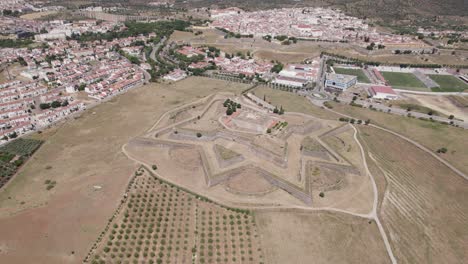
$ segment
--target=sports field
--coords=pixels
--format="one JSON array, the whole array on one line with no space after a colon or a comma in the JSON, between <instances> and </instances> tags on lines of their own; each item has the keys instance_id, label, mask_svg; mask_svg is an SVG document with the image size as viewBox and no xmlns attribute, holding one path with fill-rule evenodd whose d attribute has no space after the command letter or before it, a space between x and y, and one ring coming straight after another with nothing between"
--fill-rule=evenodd
<instances>
[{"instance_id":1,"label":"sports field","mask_svg":"<svg viewBox=\"0 0 468 264\"><path fill-rule=\"evenodd\" d=\"M416 76L411 73L393 72L381 72L387 82L392 86L398 88L412 90L428 90L425 86Z\"/></svg>"},{"instance_id":2,"label":"sports field","mask_svg":"<svg viewBox=\"0 0 468 264\"><path fill-rule=\"evenodd\" d=\"M337 74L341 74L352 75L357 76L358 82L365 83L370 83L370 81L368 78L361 69L357 69L341 68L335 68L334 66L334 69Z\"/></svg>"},{"instance_id":3,"label":"sports field","mask_svg":"<svg viewBox=\"0 0 468 264\"><path fill-rule=\"evenodd\" d=\"M466 84L461 80L451 75L427 75L438 84L441 86L438 88L432 88L433 93L434 92L461 92L468 89L468 85Z\"/></svg>"}]
</instances>

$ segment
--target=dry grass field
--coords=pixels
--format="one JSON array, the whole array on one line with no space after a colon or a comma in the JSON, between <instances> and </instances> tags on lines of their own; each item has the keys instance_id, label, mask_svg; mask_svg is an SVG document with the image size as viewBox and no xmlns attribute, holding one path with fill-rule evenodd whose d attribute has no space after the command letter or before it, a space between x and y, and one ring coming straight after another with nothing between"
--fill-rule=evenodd
<instances>
[{"instance_id":1,"label":"dry grass field","mask_svg":"<svg viewBox=\"0 0 468 264\"><path fill-rule=\"evenodd\" d=\"M292 211L256 211L255 216L265 254L265 263L275 264L290 263L304 264L311 263L390 263L387 253L375 222L345 214L325 212L314 212L304 213Z\"/></svg>"},{"instance_id":2,"label":"dry grass field","mask_svg":"<svg viewBox=\"0 0 468 264\"><path fill-rule=\"evenodd\" d=\"M10 81L8 78L8 72L6 69L1 72L0 73L0 83L4 83L16 80L27 82L31 80L27 78L20 75L21 72L27 69L27 67L22 66L18 63L12 63L14 64L10 64L8 68L10 75L12 79Z\"/></svg>"},{"instance_id":3,"label":"dry grass field","mask_svg":"<svg viewBox=\"0 0 468 264\"><path fill-rule=\"evenodd\" d=\"M458 107L463 108L461 109L468 110L464 108L468 108L468 96L456 96L452 95L447 97L452 103Z\"/></svg>"},{"instance_id":4,"label":"dry grass field","mask_svg":"<svg viewBox=\"0 0 468 264\"><path fill-rule=\"evenodd\" d=\"M428 148L434 151L445 146L448 150L447 153L440 156L449 162L458 169L468 174L468 143L466 131L461 128L458 128L433 122L425 121L413 118L403 117L391 114L384 113L347 105L332 103L334 110L363 120L370 119L372 123L376 124L389 129L393 130L414 140Z\"/></svg>"},{"instance_id":5,"label":"dry grass field","mask_svg":"<svg viewBox=\"0 0 468 264\"><path fill-rule=\"evenodd\" d=\"M219 40L223 39L223 33L220 31L213 29L194 29L194 31L200 31L203 33L199 35L195 35L194 33L188 32L178 31L174 31L174 32L169 39L169 42L174 41L174 42L183 43L191 43L194 45L201 45L206 44L215 43Z\"/></svg>"},{"instance_id":6,"label":"dry grass field","mask_svg":"<svg viewBox=\"0 0 468 264\"><path fill-rule=\"evenodd\" d=\"M466 227L468 220L468 205L466 198L468 191L468 183L430 155L403 140L383 131L367 126L360 126L360 137L365 146L371 152L370 156L383 172L387 182L387 189L381 207L380 215L383 224L389 234L389 238L395 255L399 263L466 263L468 259L467 253L468 247L466 241L468 234Z\"/></svg>"},{"instance_id":7,"label":"dry grass field","mask_svg":"<svg viewBox=\"0 0 468 264\"><path fill-rule=\"evenodd\" d=\"M461 106L464 104L459 104L455 101L451 100L450 97L445 96L429 95L423 95L407 94L404 96L412 99L422 106L430 108L446 116L454 115L457 119L468 120L468 108ZM459 96L456 98L461 98L462 100L468 97Z\"/></svg>"},{"instance_id":8,"label":"dry grass field","mask_svg":"<svg viewBox=\"0 0 468 264\"><path fill-rule=\"evenodd\" d=\"M0 258L9 263L27 263L33 261L45 263L76 263L82 260L88 248L96 238L119 203L130 176L134 172L136 164L121 153L121 146L129 140L149 129L155 120L165 111L215 92L224 91L240 92L248 86L203 78L189 78L174 84L153 84L136 89L87 111L79 118L71 120L60 127L33 137L48 139L43 145L22 169L0 193ZM47 191L44 185L45 180L57 181L56 187ZM97 190L94 186L102 187ZM21 236L17 231L22 230Z\"/></svg>"},{"instance_id":9,"label":"dry grass field","mask_svg":"<svg viewBox=\"0 0 468 264\"><path fill-rule=\"evenodd\" d=\"M279 61L283 63L295 63L304 61L304 59L309 58L315 57L320 55L320 51L316 50L312 52L286 52L288 51L280 52L282 51L265 50L260 49L254 53L254 56L259 59L268 61L275 60Z\"/></svg>"},{"instance_id":10,"label":"dry grass field","mask_svg":"<svg viewBox=\"0 0 468 264\"><path fill-rule=\"evenodd\" d=\"M389 51L388 54L370 55L364 55L351 48L337 48L332 51L333 53L341 55L355 58L366 61L374 61L384 63L393 63L398 64L402 63L415 64L438 64L461 65L466 65L466 53L461 56L445 55L446 54L438 55L400 55L396 56Z\"/></svg>"},{"instance_id":11,"label":"dry grass field","mask_svg":"<svg viewBox=\"0 0 468 264\"><path fill-rule=\"evenodd\" d=\"M286 111L303 113L315 116L319 118L337 120L339 116L330 112L313 105L304 97L296 94L275 89L270 88L263 86L259 86L252 91L256 96L260 98L266 97L266 101L270 103L279 107L282 106Z\"/></svg>"},{"instance_id":12,"label":"dry grass field","mask_svg":"<svg viewBox=\"0 0 468 264\"><path fill-rule=\"evenodd\" d=\"M26 14L21 16L21 18L29 20L33 20L38 19L45 16L53 15L59 13L56 11L46 11L42 12L37 12Z\"/></svg>"}]
</instances>

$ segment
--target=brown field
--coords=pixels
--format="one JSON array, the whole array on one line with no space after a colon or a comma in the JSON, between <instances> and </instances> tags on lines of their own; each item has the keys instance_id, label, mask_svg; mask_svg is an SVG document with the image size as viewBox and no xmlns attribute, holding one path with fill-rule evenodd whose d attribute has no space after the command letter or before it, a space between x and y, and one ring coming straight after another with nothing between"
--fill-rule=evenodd
<instances>
[{"instance_id":1,"label":"brown field","mask_svg":"<svg viewBox=\"0 0 468 264\"><path fill-rule=\"evenodd\" d=\"M446 96L439 96L408 94L404 96L412 99L423 106L430 108L442 114L442 115L449 116L453 114L457 119L468 120L468 110L463 107L458 106L451 100ZM466 97L460 96L458 96L463 99Z\"/></svg>"},{"instance_id":2,"label":"brown field","mask_svg":"<svg viewBox=\"0 0 468 264\"><path fill-rule=\"evenodd\" d=\"M209 45L223 39L223 34L222 32L215 29L201 29L196 28L192 29L195 31L199 31L204 32L200 35L195 35L194 33L188 32L178 31L174 31L174 32L169 39L169 41L172 41L182 43L190 43L196 46L197 45Z\"/></svg>"},{"instance_id":3,"label":"brown field","mask_svg":"<svg viewBox=\"0 0 468 264\"><path fill-rule=\"evenodd\" d=\"M257 232L254 219L249 212L237 212L206 201L202 201L195 196L157 179L144 169L139 169L136 173L136 177L128 193L128 199L122 204L122 208L110 225L102 240L90 257L91 263L120 263L124 261L158 263L235 263L239 261L243 263L258 263L263 261L263 254Z\"/></svg>"},{"instance_id":4,"label":"brown field","mask_svg":"<svg viewBox=\"0 0 468 264\"><path fill-rule=\"evenodd\" d=\"M58 13L57 11L47 11L43 12L37 12L26 14L21 16L21 18L29 20L33 20L38 19L45 16L54 15Z\"/></svg>"},{"instance_id":5,"label":"brown field","mask_svg":"<svg viewBox=\"0 0 468 264\"><path fill-rule=\"evenodd\" d=\"M9 82L10 80L8 79L8 75L6 71L6 70L2 71L0 73L0 84Z\"/></svg>"},{"instance_id":6,"label":"brown field","mask_svg":"<svg viewBox=\"0 0 468 264\"><path fill-rule=\"evenodd\" d=\"M448 96L447 98L454 104L458 107L464 108L468 108L468 96Z\"/></svg>"},{"instance_id":7,"label":"brown field","mask_svg":"<svg viewBox=\"0 0 468 264\"><path fill-rule=\"evenodd\" d=\"M455 56L446 54L434 55L430 54L422 55L400 55L396 56L389 51L382 51L381 50L382 54L372 54L374 55L365 54L365 51L358 51L357 49L350 47L344 48L340 47L329 51L335 54L351 57L366 61L374 61L384 63L393 63L398 64L402 63L415 64L438 64L461 65L466 65L466 54Z\"/></svg>"},{"instance_id":8,"label":"brown field","mask_svg":"<svg viewBox=\"0 0 468 264\"><path fill-rule=\"evenodd\" d=\"M347 105L332 103L334 110L363 120L370 119L373 123L397 132L410 138L430 149L434 151L442 147L446 147L449 151L441 157L449 162L463 172L468 174L468 146L467 133L464 129L427 121L384 113Z\"/></svg>"},{"instance_id":9,"label":"brown field","mask_svg":"<svg viewBox=\"0 0 468 264\"><path fill-rule=\"evenodd\" d=\"M317 49L313 52L284 52L268 50L262 50L260 49L254 53L254 56L259 59L268 61L275 60L279 61L283 63L288 63L301 62L305 60L306 58L310 58L315 57L320 55L320 53Z\"/></svg>"},{"instance_id":10,"label":"brown field","mask_svg":"<svg viewBox=\"0 0 468 264\"><path fill-rule=\"evenodd\" d=\"M337 120L339 116L316 106L311 104L305 97L292 93L270 88L264 86L260 86L253 90L253 92L257 97L261 98L265 95L268 102L279 107L282 105L286 112L297 112L312 115L324 119L328 119Z\"/></svg>"},{"instance_id":11,"label":"brown field","mask_svg":"<svg viewBox=\"0 0 468 264\"><path fill-rule=\"evenodd\" d=\"M266 263L296 263L300 264L311 263L390 263L387 253L375 222L345 214L326 212L315 212L303 213L292 211L256 211L255 215L266 258Z\"/></svg>"},{"instance_id":12,"label":"brown field","mask_svg":"<svg viewBox=\"0 0 468 264\"><path fill-rule=\"evenodd\" d=\"M215 147L218 152L220 156L223 160L229 160L234 158L242 156L240 154L236 152L226 148L220 145L215 145Z\"/></svg>"},{"instance_id":13,"label":"brown field","mask_svg":"<svg viewBox=\"0 0 468 264\"><path fill-rule=\"evenodd\" d=\"M323 51L331 52L335 54L351 57L367 61L375 61L383 63L394 63L398 64L402 63L417 64L439 64L462 65L466 64L467 52L460 52L455 56L445 52L441 52L441 54L409 55L400 55L396 56L389 50L382 50L371 54L366 50L361 47L357 47L350 44L342 44L322 42L298 41L298 43L290 45L282 45L275 43L271 43L259 38L251 39L236 39L234 38L224 39L219 31L211 29L203 29L204 34L199 36L191 36L185 33L175 33L173 39L190 43L195 46L206 45L216 46L222 50L230 53L251 51L257 58L269 60L278 60L284 63L295 62L300 62L307 58L318 56Z\"/></svg>"},{"instance_id":14,"label":"brown field","mask_svg":"<svg viewBox=\"0 0 468 264\"><path fill-rule=\"evenodd\" d=\"M18 63L14 63L10 65L9 65L8 69L11 77L13 79L9 80L8 77L8 73L6 69L1 72L0 73L0 83L4 83L16 80L24 81L27 82L31 80L20 75L20 73L26 69L26 67L22 66Z\"/></svg>"},{"instance_id":15,"label":"brown field","mask_svg":"<svg viewBox=\"0 0 468 264\"><path fill-rule=\"evenodd\" d=\"M190 32L178 31L174 31L174 33L170 36L169 41L170 42L174 41L175 42L187 42L193 39L195 36L194 34Z\"/></svg>"},{"instance_id":16,"label":"brown field","mask_svg":"<svg viewBox=\"0 0 468 264\"><path fill-rule=\"evenodd\" d=\"M190 78L172 85L152 84L131 91L84 113L80 118L68 122L53 132L46 131L36 138L49 138L4 190L0 191L0 257L9 263L27 263L33 261L45 263L76 263L81 261L92 243L96 238L119 203L130 175L134 172L136 164L121 153L121 146L130 139L146 131L162 113L174 107L212 93L222 91L241 92L247 86L239 84L201 78ZM44 183L46 179L57 181L56 187L49 191L45 190ZM96 190L93 186L102 186L101 190ZM18 237L18 230L25 232Z\"/></svg>"},{"instance_id":17,"label":"brown field","mask_svg":"<svg viewBox=\"0 0 468 264\"><path fill-rule=\"evenodd\" d=\"M468 247L466 240L468 236L468 230L466 229L468 205L466 198L468 191L468 185L466 181L428 154L403 140L388 133L368 126L359 126L360 136L375 163L384 174L387 182L387 189L381 207L380 216L383 224L389 234L389 238L395 255L399 263L466 263L468 259L467 253Z\"/></svg>"}]
</instances>

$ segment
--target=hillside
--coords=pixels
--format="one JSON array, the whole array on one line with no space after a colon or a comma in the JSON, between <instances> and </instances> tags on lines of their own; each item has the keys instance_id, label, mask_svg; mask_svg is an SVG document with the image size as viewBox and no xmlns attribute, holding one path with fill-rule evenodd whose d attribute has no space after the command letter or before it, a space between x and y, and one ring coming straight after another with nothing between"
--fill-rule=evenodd
<instances>
[{"instance_id":1,"label":"hillside","mask_svg":"<svg viewBox=\"0 0 468 264\"><path fill-rule=\"evenodd\" d=\"M217 5L221 7L234 6L238 6L250 9L256 9L301 6L323 6L338 7L348 13L356 16L378 18L385 20L413 19L422 16L428 17L433 16L465 16L468 12L468 6L465 0L446 0L442 1L438 0L306 0L302 1L290 0L271 0L267 1L255 0L176 0L176 5L188 5L191 7L204 7L212 5ZM132 0L135 2L141 2L146 0Z\"/></svg>"}]
</instances>

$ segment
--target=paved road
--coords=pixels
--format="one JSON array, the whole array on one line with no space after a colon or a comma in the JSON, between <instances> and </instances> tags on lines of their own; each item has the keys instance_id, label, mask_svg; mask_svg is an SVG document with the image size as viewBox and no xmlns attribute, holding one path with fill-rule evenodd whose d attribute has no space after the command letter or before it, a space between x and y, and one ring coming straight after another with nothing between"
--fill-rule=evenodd
<instances>
[{"instance_id":1,"label":"paved road","mask_svg":"<svg viewBox=\"0 0 468 264\"><path fill-rule=\"evenodd\" d=\"M464 92L432 92L418 91L408 90L398 89L394 89L394 91L396 91L400 93L406 93L424 95L431 95L435 96L440 95L455 95L468 96L468 93Z\"/></svg>"},{"instance_id":2,"label":"paved road","mask_svg":"<svg viewBox=\"0 0 468 264\"><path fill-rule=\"evenodd\" d=\"M150 54L150 58L155 61L157 61L156 58L156 52L161 46L162 45L165 43L166 39L165 35L160 41L159 43L153 46L153 49L151 53Z\"/></svg>"}]
</instances>

